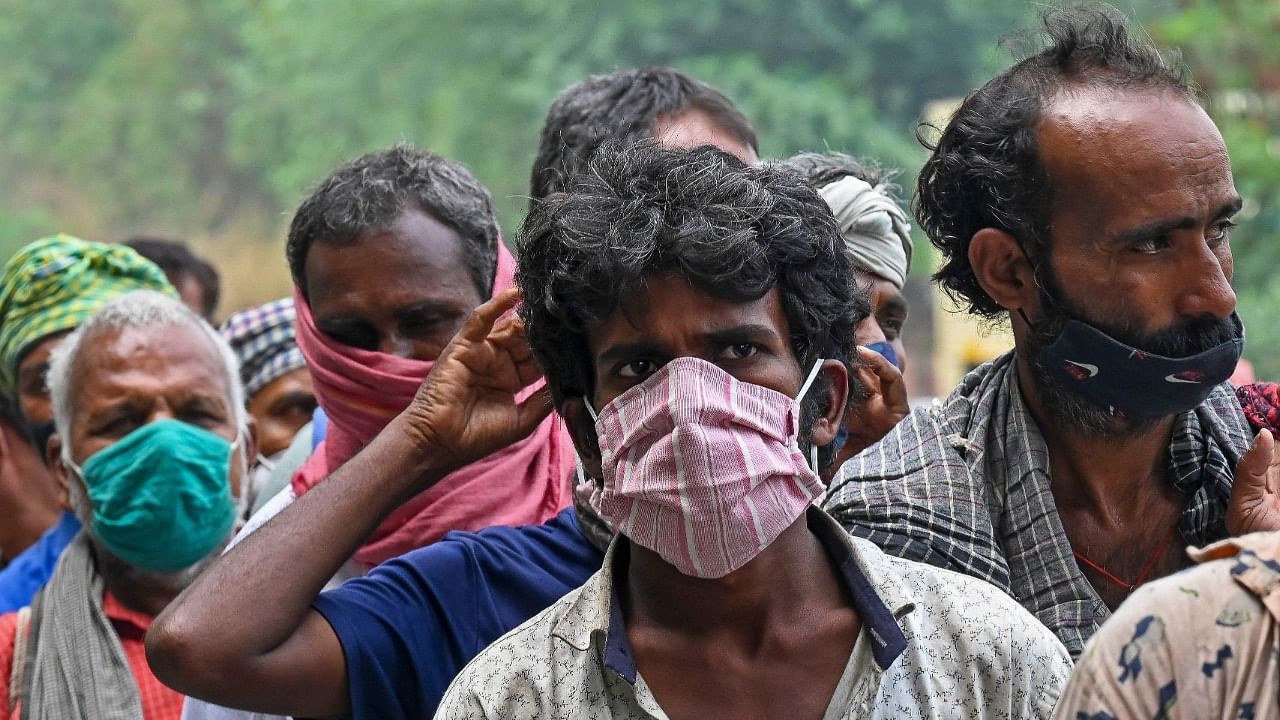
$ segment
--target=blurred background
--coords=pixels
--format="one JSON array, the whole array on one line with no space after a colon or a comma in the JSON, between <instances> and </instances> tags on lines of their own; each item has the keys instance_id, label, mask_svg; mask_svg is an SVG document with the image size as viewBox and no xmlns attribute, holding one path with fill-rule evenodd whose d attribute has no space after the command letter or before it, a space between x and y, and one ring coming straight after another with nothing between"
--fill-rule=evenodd
<instances>
[{"instance_id":1,"label":"blurred background","mask_svg":"<svg viewBox=\"0 0 1280 720\"><path fill-rule=\"evenodd\" d=\"M726 91L756 124L764 157L782 157L800 150L841 150L900 169L897 181L907 198L925 153L914 137L921 120L942 121L963 95L1016 58L1043 4L1006 0L736 0L589 2L582 0L376 0L344 3L278 0L0 0L0 260L35 238L60 230L104 242L145 235L184 239L219 269L224 287L217 317L290 291L282 244L289 218L304 190L342 160L403 140L466 163L493 191L508 240L514 236L524 212L529 170L546 108L560 89L590 73L654 63L679 67ZM1226 139L1245 204L1233 240L1236 286L1249 335L1246 353L1262 379L1280 378L1280 284L1270 281L1280 253L1280 0L1138 0L1116 7L1139 21L1160 45L1179 47ZM1002 329L975 326L927 284L935 260L926 239L917 237L907 329L912 394L946 393L965 369L1009 346Z\"/></svg>"}]
</instances>

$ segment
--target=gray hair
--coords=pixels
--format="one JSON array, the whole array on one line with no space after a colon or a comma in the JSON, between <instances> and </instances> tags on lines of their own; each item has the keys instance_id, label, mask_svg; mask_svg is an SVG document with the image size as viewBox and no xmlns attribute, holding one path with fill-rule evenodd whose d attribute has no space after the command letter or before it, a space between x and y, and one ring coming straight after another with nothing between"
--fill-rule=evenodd
<instances>
[{"instance_id":1,"label":"gray hair","mask_svg":"<svg viewBox=\"0 0 1280 720\"><path fill-rule=\"evenodd\" d=\"M310 300L305 269L306 258L312 244L352 245L365 233L389 228L407 210L418 209L457 232L467 267L481 300L490 297L495 277L500 232L489 191L463 164L432 153L417 150L403 142L383 151L367 154L340 167L313 188L299 206L291 222L286 245L286 256L294 283L305 298Z\"/></svg>"},{"instance_id":2,"label":"gray hair","mask_svg":"<svg viewBox=\"0 0 1280 720\"><path fill-rule=\"evenodd\" d=\"M891 183L894 173L872 162L839 152L818 153L810 152L803 152L786 159L774 162L778 165L789 168L803 175L811 185L818 189L849 176L855 177L874 187L882 188L886 194L897 200L898 187Z\"/></svg>"},{"instance_id":3,"label":"gray hair","mask_svg":"<svg viewBox=\"0 0 1280 720\"><path fill-rule=\"evenodd\" d=\"M88 339L106 331L119 331L127 328L194 327L201 331L218 352L229 393L229 400L237 430L242 433L246 432L248 420L243 387L239 374L238 362L231 348L215 329L181 302L154 291L138 290L119 296L106 303L88 320L57 345L51 355L47 379L53 411L56 432L63 440L63 456L69 457L70 428L74 411L73 380L76 361Z\"/></svg>"}]
</instances>

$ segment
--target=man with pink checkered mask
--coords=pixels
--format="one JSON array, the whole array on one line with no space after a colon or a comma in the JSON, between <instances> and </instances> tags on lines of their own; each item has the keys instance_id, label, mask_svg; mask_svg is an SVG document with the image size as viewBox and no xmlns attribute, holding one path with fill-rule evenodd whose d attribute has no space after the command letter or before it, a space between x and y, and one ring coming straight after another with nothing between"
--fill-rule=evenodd
<instances>
[{"instance_id":1,"label":"man with pink checkered mask","mask_svg":"<svg viewBox=\"0 0 1280 720\"><path fill-rule=\"evenodd\" d=\"M851 396L854 327L868 312L867 299L856 285L831 213L802 177L782 168L750 167L712 147L681 151L641 145L604 148L569 188L536 207L521 233L519 281L527 339L576 445L597 512L618 532L599 571L586 584L488 647L457 676L440 705L437 718L757 718L1049 717L1069 670L1069 658L1057 639L1009 597L979 580L886 556L869 542L853 539L812 502L825 490L820 477Z\"/></svg>"}]
</instances>

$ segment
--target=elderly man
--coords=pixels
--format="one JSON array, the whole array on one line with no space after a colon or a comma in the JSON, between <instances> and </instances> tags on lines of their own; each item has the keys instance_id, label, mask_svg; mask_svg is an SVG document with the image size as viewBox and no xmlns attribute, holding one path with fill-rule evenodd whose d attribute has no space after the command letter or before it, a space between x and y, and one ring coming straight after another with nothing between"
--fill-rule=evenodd
<instances>
[{"instance_id":1,"label":"elderly man","mask_svg":"<svg viewBox=\"0 0 1280 720\"><path fill-rule=\"evenodd\" d=\"M260 454L255 462L247 490L246 506L250 508L264 491L274 493L267 485L271 472L298 432L311 421L317 403L305 359L297 345L295 328L296 314L293 298L285 298L233 314L222 326L221 332L237 356L249 411L257 426Z\"/></svg>"},{"instance_id":2,"label":"elderly man","mask_svg":"<svg viewBox=\"0 0 1280 720\"><path fill-rule=\"evenodd\" d=\"M150 635L152 657L164 678L186 692L234 706L300 715L339 715L390 720L431 715L450 681L482 648L579 585L598 569L611 533L580 495L575 504L543 525L489 528L478 533L452 533L440 541L379 566L368 575L316 597L322 585L311 581L333 575L371 527L383 521L397 497L395 488L410 466L436 452L433 445L413 446L410 420L403 414L351 461L288 510L231 551L212 576L176 604ZM676 71L653 69L590 78L565 90L551 107L538 165L557 168L547 178L581 169L608 126L629 142L656 132L655 117L689 110L695 102L721 108L725 124L746 129L728 146L752 149L756 139L740 113L724 111L721 93ZM246 717L221 713L194 699L187 704L190 718ZM343 515L342 527L356 531L337 538L325 524L331 510ZM230 629L222 621L229 609L244 621ZM595 138L590 144L559 142L558 137ZM552 187L535 181L545 173L535 169L534 194ZM235 577L235 586L201 592ZM282 576L273 567L286 557L287 572ZM365 492L382 494L379 502L368 502Z\"/></svg>"},{"instance_id":3,"label":"elderly man","mask_svg":"<svg viewBox=\"0 0 1280 720\"><path fill-rule=\"evenodd\" d=\"M10 495L8 505L0 510L0 524L8 525L14 534L25 541L39 538L19 555L8 554L22 549L15 544L3 548L8 565L0 575L0 613L28 604L36 591L49 579L60 553L80 527L73 513L63 511L56 501L56 486L48 468L42 465L48 439L53 431L53 418L45 377L52 348L109 300L131 290L148 289L174 294L160 269L127 247L84 241L64 234L33 241L9 258L0 277L0 391L17 401L15 421L22 424L24 432L8 438L27 437L42 463L37 465L21 462L22 450L12 449L9 456L20 461L7 471L19 470L24 477L4 480L12 487L23 489Z\"/></svg>"},{"instance_id":4,"label":"elderly man","mask_svg":"<svg viewBox=\"0 0 1280 720\"><path fill-rule=\"evenodd\" d=\"M895 554L972 574L1007 590L1061 638L1074 657L1114 608L1145 582L1187 566L1177 547L1280 526L1279 496L1266 491L1274 443L1269 431L1254 436L1228 383L1244 342L1231 281L1230 229L1240 203L1222 138L1183 77L1167 67L1156 50L1131 36L1121 19L1098 9L1047 14L1049 45L969 95L943 132L920 176L917 203L921 224L945 259L936 279L974 314L1012 322L1015 350L973 371L941 406L917 409L881 442L844 465L825 505L847 528Z\"/></svg>"},{"instance_id":5,"label":"elderly man","mask_svg":"<svg viewBox=\"0 0 1280 720\"><path fill-rule=\"evenodd\" d=\"M996 588L958 574L889 558L868 543L855 541L811 501L823 492L818 470L833 459L832 444L847 407L854 328L866 314L829 209L814 190L791 171L751 168L714 148L680 152L645 145L599 151L573 187L535 211L522 230L520 283L530 344L594 484L593 503L618 534L598 572L582 587L484 650L455 680L442 701L438 718L720 717L887 718L928 716L941 710L962 717L1048 717L1070 664L1064 650L1050 633ZM465 424L424 407L423 417L436 437L458 437ZM441 377L429 379L423 395L443 401L451 384ZM506 377L526 377L531 363L515 354Z\"/></svg>"},{"instance_id":6,"label":"elderly man","mask_svg":"<svg viewBox=\"0 0 1280 720\"><path fill-rule=\"evenodd\" d=\"M157 682L144 657L143 636L151 621L221 550L231 534L248 458L256 455L256 440L246 414L234 356L218 334L184 305L159 293L142 291L111 300L53 351L49 380L57 432L49 444L49 461L54 464L67 506L74 509L85 528L65 551L53 577L27 609L0 617L0 710L11 718L178 718L182 697Z\"/></svg>"}]
</instances>

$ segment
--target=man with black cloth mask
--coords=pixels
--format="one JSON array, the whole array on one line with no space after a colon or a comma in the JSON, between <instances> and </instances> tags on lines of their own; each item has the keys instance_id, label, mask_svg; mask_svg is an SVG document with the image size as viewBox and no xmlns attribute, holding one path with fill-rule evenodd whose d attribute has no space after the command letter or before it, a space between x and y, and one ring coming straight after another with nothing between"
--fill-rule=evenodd
<instances>
[{"instance_id":1,"label":"man with black cloth mask","mask_svg":"<svg viewBox=\"0 0 1280 720\"><path fill-rule=\"evenodd\" d=\"M1006 590L1055 632L1075 657L1106 617L1139 585L1190 565L1181 546L1207 544L1227 536L1280 527L1280 501L1274 492L1280 469L1269 430L1254 436L1227 381L1242 351L1245 333L1236 312L1229 233L1240 204L1221 134L1197 102L1189 80L1166 64L1156 49L1132 37L1123 19L1107 11L1082 9L1046 14L1048 45L969 95L942 133L918 179L918 220L945 260L935 279L971 313L994 320L1010 318L1016 349L972 371L940 406L917 409L890 434L842 467L824 506L849 529L892 553L981 577Z\"/></svg>"}]
</instances>

